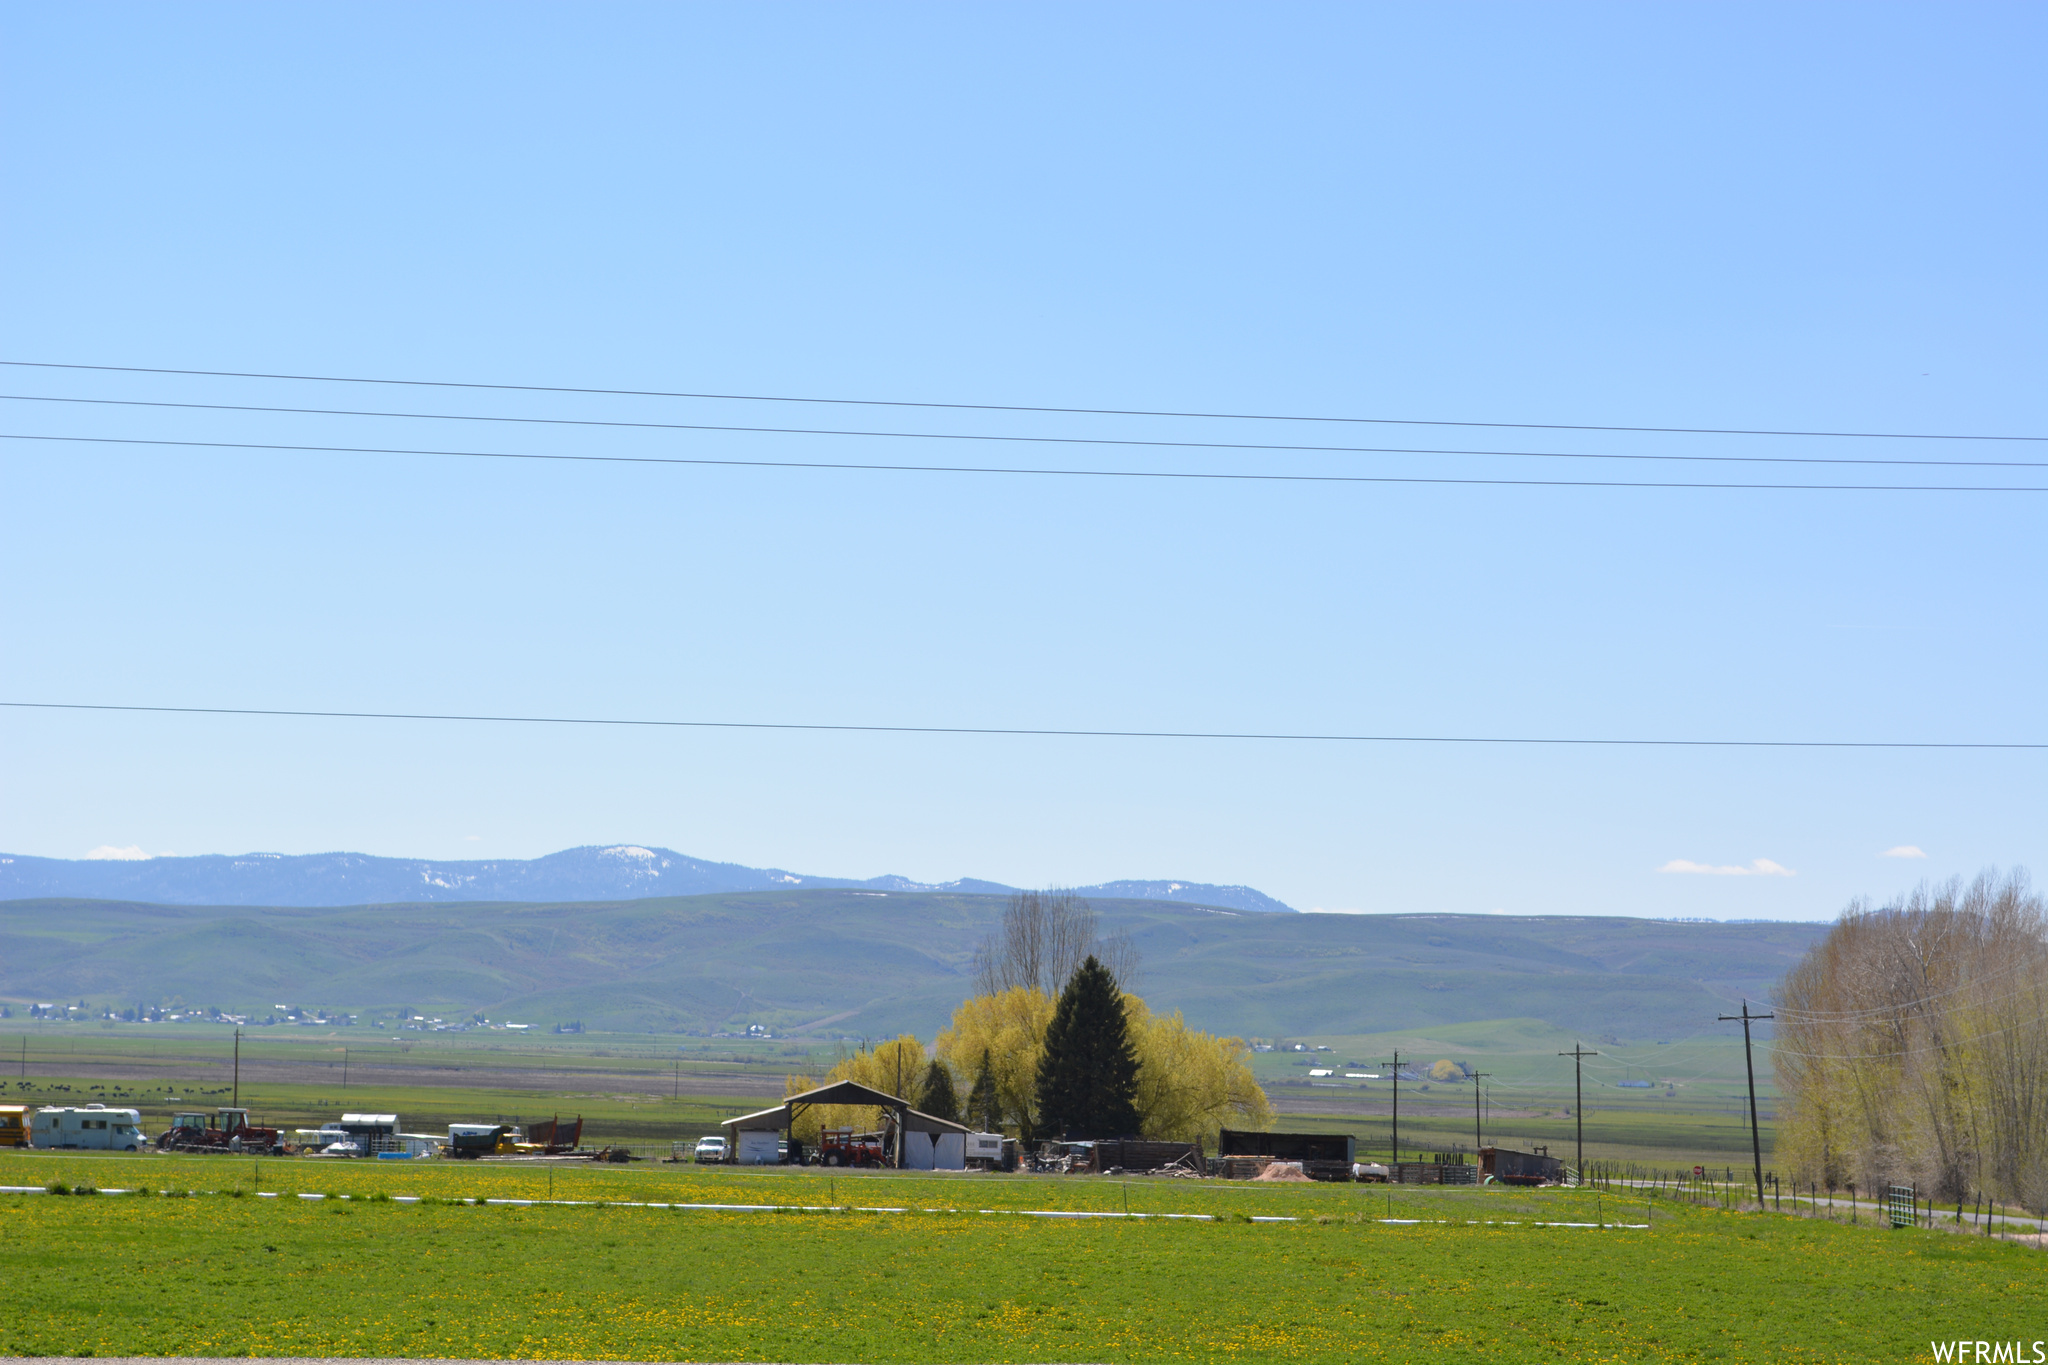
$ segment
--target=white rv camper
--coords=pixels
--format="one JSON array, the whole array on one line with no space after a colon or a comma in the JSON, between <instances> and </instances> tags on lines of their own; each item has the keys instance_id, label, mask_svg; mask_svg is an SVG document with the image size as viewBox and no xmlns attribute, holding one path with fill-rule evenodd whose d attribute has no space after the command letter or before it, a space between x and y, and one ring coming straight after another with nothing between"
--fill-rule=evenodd
<instances>
[{"instance_id":1,"label":"white rv camper","mask_svg":"<svg viewBox=\"0 0 2048 1365\"><path fill-rule=\"evenodd\" d=\"M39 1109L33 1117L30 1146L40 1149L94 1149L138 1151L149 1142L142 1129L139 1110L106 1108L98 1103L83 1108L53 1107Z\"/></svg>"}]
</instances>

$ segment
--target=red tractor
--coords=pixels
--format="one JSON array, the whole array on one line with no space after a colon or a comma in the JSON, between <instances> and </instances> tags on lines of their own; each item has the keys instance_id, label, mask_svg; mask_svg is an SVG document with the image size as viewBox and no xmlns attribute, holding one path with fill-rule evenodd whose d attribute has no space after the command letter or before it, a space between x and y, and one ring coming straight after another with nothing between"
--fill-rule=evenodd
<instances>
[{"instance_id":1,"label":"red tractor","mask_svg":"<svg viewBox=\"0 0 2048 1365\"><path fill-rule=\"evenodd\" d=\"M222 1107L213 1115L196 1112L176 1113L172 1125L157 1140L158 1149L169 1152L231 1153L263 1153L281 1155L285 1152L282 1137L278 1129L251 1125L247 1109Z\"/></svg>"},{"instance_id":2,"label":"red tractor","mask_svg":"<svg viewBox=\"0 0 2048 1365\"><path fill-rule=\"evenodd\" d=\"M826 1166L880 1167L887 1164L887 1151L882 1135L878 1133L857 1133L851 1128L821 1129L818 1151L819 1164Z\"/></svg>"}]
</instances>

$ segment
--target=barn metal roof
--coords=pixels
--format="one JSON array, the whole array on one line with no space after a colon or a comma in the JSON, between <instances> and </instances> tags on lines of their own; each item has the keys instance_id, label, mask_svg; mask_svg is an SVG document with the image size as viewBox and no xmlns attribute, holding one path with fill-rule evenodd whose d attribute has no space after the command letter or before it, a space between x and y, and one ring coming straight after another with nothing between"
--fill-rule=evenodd
<instances>
[{"instance_id":1,"label":"barn metal roof","mask_svg":"<svg viewBox=\"0 0 2048 1365\"><path fill-rule=\"evenodd\" d=\"M789 1097L781 1104L772 1108L722 1121L721 1126L733 1131L779 1130L789 1127L795 1109L815 1105L873 1106L893 1110L898 1114L905 1130L930 1133L969 1132L968 1126L917 1111L905 1100L849 1079L837 1081Z\"/></svg>"}]
</instances>

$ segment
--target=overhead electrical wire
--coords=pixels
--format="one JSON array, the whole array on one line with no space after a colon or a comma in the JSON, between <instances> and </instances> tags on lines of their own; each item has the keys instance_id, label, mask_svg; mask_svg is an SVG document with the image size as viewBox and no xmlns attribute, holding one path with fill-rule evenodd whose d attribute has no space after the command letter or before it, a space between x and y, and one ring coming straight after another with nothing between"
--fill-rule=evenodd
<instances>
[{"instance_id":1,"label":"overhead electrical wire","mask_svg":"<svg viewBox=\"0 0 2048 1365\"><path fill-rule=\"evenodd\" d=\"M523 715L189 706L0 700L0 707L19 709L294 718L359 719L578 726L985 736L1480 745L1779 749L1957 750L2022 751L2048 750L2048 743L2001 741L1977 742L1951 741L1768 740L1479 736L1083 729L1073 728L863 724L843 723L571 717Z\"/></svg>"},{"instance_id":2,"label":"overhead electrical wire","mask_svg":"<svg viewBox=\"0 0 2048 1365\"><path fill-rule=\"evenodd\" d=\"M1733 1063L1739 1058L1729 1057L1715 1067L1687 1076L1666 1076L1656 1081L1649 1087L1631 1087L1653 1089L1657 1086L1675 1087L1691 1085L1703 1080L1713 1080L1734 1083L1741 1079L1742 1073L1733 1070ZM1588 1061L1587 1070L1597 1072L1601 1071L1612 1072L1620 1067L1595 1067ZM1638 1071L1655 1070L1645 1064L1639 1064L1629 1068ZM1604 1082L1595 1082L1609 1088L1620 1088L1610 1081Z\"/></svg>"},{"instance_id":3,"label":"overhead electrical wire","mask_svg":"<svg viewBox=\"0 0 2048 1365\"><path fill-rule=\"evenodd\" d=\"M1916 999L1846 1011L1808 1011L1780 1004L1773 1004L1773 1011L1787 1023L1809 1024L1822 1027L1848 1027L1901 1022L1923 1007L1964 992L1980 989L1987 983L2021 972L2040 972L2041 964L2029 959L2022 959L1999 969ZM1972 1002L1972 1008L1982 1008L2022 995L2041 992L2044 986L2034 983L1986 1000Z\"/></svg>"},{"instance_id":4,"label":"overhead electrical wire","mask_svg":"<svg viewBox=\"0 0 2048 1365\"><path fill-rule=\"evenodd\" d=\"M2048 1012L2000 1028L1958 1039L1911 1048L1880 1052L1863 1052L1843 1054L1812 1053L1799 1051L1783 1046L1782 1039L1760 1040L1758 1045L1769 1048L1775 1052L1808 1060L1849 1061L1885 1060L1963 1047L1982 1040L1997 1037L2048 1020Z\"/></svg>"},{"instance_id":5,"label":"overhead electrical wire","mask_svg":"<svg viewBox=\"0 0 2048 1365\"><path fill-rule=\"evenodd\" d=\"M1460 427L1465 428L1859 439L2048 442L2048 436L1795 429L1761 429L1489 421L1051 406L610 388L151 367L0 359L0 365L23 368L223 378L606 396L1048 414L1053 415L1122 416L1183 419Z\"/></svg>"},{"instance_id":6,"label":"overhead electrical wire","mask_svg":"<svg viewBox=\"0 0 2048 1365\"><path fill-rule=\"evenodd\" d=\"M212 441L160 438L0 433L0 440L155 446L224 450L267 450L302 453L439 456L492 460L748 468L1209 481L1405 485L1771 491L2010 493L2048 492L2048 486L1930 485L1642 480L1521 479L1407 475L1364 475L895 464L859 462L727 459L708 457L610 455Z\"/></svg>"},{"instance_id":7,"label":"overhead electrical wire","mask_svg":"<svg viewBox=\"0 0 2048 1365\"><path fill-rule=\"evenodd\" d=\"M311 416L352 417L729 434L752 434L1069 446L1106 446L1155 449L1251 451L1320 454L1382 454L1665 462L1885 466L1924 468L2048 468L2048 461L1981 461L1864 459L1824 457L1633 454L1482 449L1403 448L1004 434L825 429L724 424L628 421L612 419L340 409L52 395L0 394L0 401Z\"/></svg>"},{"instance_id":8,"label":"overhead electrical wire","mask_svg":"<svg viewBox=\"0 0 2048 1365\"><path fill-rule=\"evenodd\" d=\"M1711 1026L1703 1025L1692 1033L1671 1042L1656 1045L1663 1050L1645 1050L1640 1061L1631 1060L1632 1050L1625 1050L1613 1044L1604 1044L1602 1055L1627 1066L1648 1067L1652 1062L1670 1057L1697 1040L1705 1039L1716 1042L1722 1041L1724 1036Z\"/></svg>"}]
</instances>

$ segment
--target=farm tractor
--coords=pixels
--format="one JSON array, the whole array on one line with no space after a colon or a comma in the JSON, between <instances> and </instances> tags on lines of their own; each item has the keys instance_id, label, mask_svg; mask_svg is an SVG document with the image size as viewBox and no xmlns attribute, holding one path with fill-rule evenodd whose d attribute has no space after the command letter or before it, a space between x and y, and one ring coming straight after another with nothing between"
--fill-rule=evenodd
<instances>
[{"instance_id":1,"label":"farm tractor","mask_svg":"<svg viewBox=\"0 0 2048 1365\"><path fill-rule=\"evenodd\" d=\"M285 1149L279 1129L251 1125L247 1109L223 1107L214 1115L197 1112L176 1113L172 1125L157 1140L158 1149L168 1152L232 1153L262 1153L282 1155Z\"/></svg>"},{"instance_id":2,"label":"farm tractor","mask_svg":"<svg viewBox=\"0 0 2048 1365\"><path fill-rule=\"evenodd\" d=\"M818 1163L825 1166L881 1167L887 1164L887 1150L882 1133L856 1133L852 1128L822 1129L818 1149Z\"/></svg>"}]
</instances>

